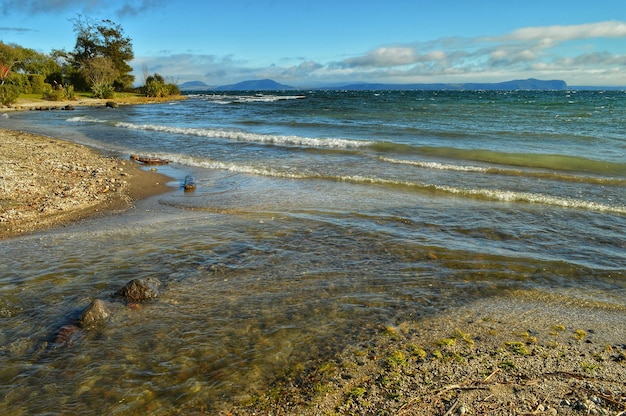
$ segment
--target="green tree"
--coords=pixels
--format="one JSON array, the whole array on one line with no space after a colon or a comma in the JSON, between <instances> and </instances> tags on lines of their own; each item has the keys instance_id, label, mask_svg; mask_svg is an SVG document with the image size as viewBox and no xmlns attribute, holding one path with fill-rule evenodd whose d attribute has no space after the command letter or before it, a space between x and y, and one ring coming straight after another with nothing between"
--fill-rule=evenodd
<instances>
[{"instance_id":1,"label":"green tree","mask_svg":"<svg viewBox=\"0 0 626 416\"><path fill-rule=\"evenodd\" d=\"M52 57L46 54L40 53L32 49L22 47L22 46L0 42L0 63L7 67L9 71L17 74L34 75L41 75L45 79L53 73L58 71L58 66Z\"/></svg>"},{"instance_id":2,"label":"green tree","mask_svg":"<svg viewBox=\"0 0 626 416\"><path fill-rule=\"evenodd\" d=\"M102 20L98 23L92 19L80 16L73 20L74 28L77 38L74 50L70 55L77 72L84 75L82 69L96 58L107 58L113 65L117 73L112 82L113 87L123 89L131 89L135 77L131 75L132 67L127 63L134 58L131 39L125 35L121 26L109 20Z\"/></svg>"},{"instance_id":3,"label":"green tree","mask_svg":"<svg viewBox=\"0 0 626 416\"><path fill-rule=\"evenodd\" d=\"M95 97L100 98L112 98L114 90L112 84L118 76L118 72L113 61L110 58L102 56L97 56L87 60L83 63L82 72L83 76L87 79L93 92Z\"/></svg>"},{"instance_id":4,"label":"green tree","mask_svg":"<svg viewBox=\"0 0 626 416\"><path fill-rule=\"evenodd\" d=\"M4 105L9 105L17 99L20 93L33 94L40 94L44 92L45 84L53 74L59 71L59 67L53 58L49 55L40 53L32 49L13 44L6 44L0 41L0 86L2 86L0 101Z\"/></svg>"}]
</instances>

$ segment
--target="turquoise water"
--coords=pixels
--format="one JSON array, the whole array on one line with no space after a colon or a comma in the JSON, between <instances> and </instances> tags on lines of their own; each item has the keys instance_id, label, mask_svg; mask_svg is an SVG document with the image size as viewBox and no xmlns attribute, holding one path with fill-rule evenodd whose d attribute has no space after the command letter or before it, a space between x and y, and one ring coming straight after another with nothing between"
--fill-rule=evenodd
<instances>
[{"instance_id":1,"label":"turquoise water","mask_svg":"<svg viewBox=\"0 0 626 416\"><path fill-rule=\"evenodd\" d=\"M2 329L0 336L0 409L11 414L76 413L80 414L215 411L249 399L293 366L329 356L386 325L440 313L455 306L525 288L559 296L571 303L593 302L611 308L626 308L626 137L623 132L626 109L626 93L593 91L547 92L387 92L305 91L297 93L196 94L181 102L109 109L80 108L75 111L13 113L0 125L67 139L125 158L134 153L173 160L163 171L174 179L171 192L141 203L128 213L58 230L0 242L0 311ZM104 328L84 334L73 346L52 349L50 342L58 328L95 298L105 298L132 278L155 277L163 281L162 297L137 309L122 308ZM196 177L197 190L185 193L178 185L187 174Z\"/></svg>"}]
</instances>

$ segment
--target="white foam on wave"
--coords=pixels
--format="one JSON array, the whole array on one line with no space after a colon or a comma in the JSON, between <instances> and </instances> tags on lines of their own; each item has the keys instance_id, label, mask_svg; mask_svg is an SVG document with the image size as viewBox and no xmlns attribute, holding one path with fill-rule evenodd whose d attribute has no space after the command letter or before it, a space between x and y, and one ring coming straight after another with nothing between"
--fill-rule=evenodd
<instances>
[{"instance_id":1,"label":"white foam on wave","mask_svg":"<svg viewBox=\"0 0 626 416\"><path fill-rule=\"evenodd\" d=\"M71 117L66 120L67 122L78 123L84 122L85 123L105 123L109 122L107 120L99 119L94 118L86 116L74 116L76 117Z\"/></svg>"},{"instance_id":2,"label":"white foam on wave","mask_svg":"<svg viewBox=\"0 0 626 416\"><path fill-rule=\"evenodd\" d=\"M159 155L159 157L167 158L169 160L176 163L207 169L222 170L237 173L269 177L293 179L310 179L315 177L302 173L294 172L268 167L251 165L232 162L227 162L201 158L196 158L192 156L182 155Z\"/></svg>"},{"instance_id":3,"label":"white foam on wave","mask_svg":"<svg viewBox=\"0 0 626 416\"><path fill-rule=\"evenodd\" d=\"M261 103L291 100L303 99L307 97L303 95L290 95L286 96L280 95L267 95L263 94L253 95L224 95L215 94L211 95L204 95L202 96L198 95L197 98L201 98L220 104L245 103Z\"/></svg>"},{"instance_id":4,"label":"white foam on wave","mask_svg":"<svg viewBox=\"0 0 626 416\"><path fill-rule=\"evenodd\" d=\"M430 162L415 160L405 160L386 157L380 157L379 160L390 163L414 166L421 168L451 171L466 172L472 172L490 174L533 177L541 179L546 179L575 182L582 182L596 184L602 184L622 186L626 183L626 181L618 178L610 177L587 176L566 174L561 172L543 171L536 171L490 167L485 167L466 165L459 165L436 162Z\"/></svg>"},{"instance_id":5,"label":"white foam on wave","mask_svg":"<svg viewBox=\"0 0 626 416\"><path fill-rule=\"evenodd\" d=\"M309 174L262 166L258 166L204 159L196 159L191 156L177 155L166 155L170 159L179 163L209 169L224 170L230 172L278 178L295 179L331 180L332 181L389 186L399 186L422 190L439 192L457 196L503 202L525 203L555 206L563 208L569 208L626 215L626 206L612 205L591 201L560 197L536 193L500 190L466 188L406 181L394 180L356 175L336 176L313 173Z\"/></svg>"},{"instance_id":6,"label":"white foam on wave","mask_svg":"<svg viewBox=\"0 0 626 416\"><path fill-rule=\"evenodd\" d=\"M465 166L461 165L447 164L436 162L430 162L414 160L403 160L385 157L381 157L378 159L389 163L409 165L430 169L445 170L467 172L473 172L486 173L490 169L476 166Z\"/></svg>"},{"instance_id":7,"label":"white foam on wave","mask_svg":"<svg viewBox=\"0 0 626 416\"><path fill-rule=\"evenodd\" d=\"M436 191L464 197L470 197L495 201L506 202L518 202L556 206L564 208L570 208L612 213L626 215L626 206L617 206L572 198L566 198L536 193L523 192L500 190L464 188L451 186L392 180L359 176L346 176L339 179L349 182L378 184L382 185L401 186Z\"/></svg>"},{"instance_id":8,"label":"white foam on wave","mask_svg":"<svg viewBox=\"0 0 626 416\"><path fill-rule=\"evenodd\" d=\"M123 122L119 122L114 125L117 127L134 130L155 131L167 133L212 138L225 139L237 141L277 145L284 145L329 148L357 148L371 145L371 142L336 138L313 138L289 135L272 135L244 132L243 131L219 129L207 129L184 127L178 127L150 124L138 124Z\"/></svg>"}]
</instances>

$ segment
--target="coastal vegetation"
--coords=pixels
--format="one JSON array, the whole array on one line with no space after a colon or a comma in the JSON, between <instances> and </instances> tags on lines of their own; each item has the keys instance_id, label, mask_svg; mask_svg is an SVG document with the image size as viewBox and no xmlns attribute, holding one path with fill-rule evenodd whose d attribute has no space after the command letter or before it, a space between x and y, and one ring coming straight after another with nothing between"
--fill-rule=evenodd
<instances>
[{"instance_id":1,"label":"coastal vegetation","mask_svg":"<svg viewBox=\"0 0 626 416\"><path fill-rule=\"evenodd\" d=\"M95 20L81 15L71 20L76 37L76 42L73 50L69 51L62 49L54 50L49 53L43 53L20 45L3 43L0 39L0 105L10 106L21 96L34 94L46 100L56 101L76 99L78 92L89 92L93 98L111 99L120 92L156 97L164 97L181 94L175 82L167 82L163 76L156 74L145 77L145 85L138 88L134 88L135 77L132 73L133 69L129 63L134 57L131 38L126 36L122 27L110 20Z\"/></svg>"}]
</instances>

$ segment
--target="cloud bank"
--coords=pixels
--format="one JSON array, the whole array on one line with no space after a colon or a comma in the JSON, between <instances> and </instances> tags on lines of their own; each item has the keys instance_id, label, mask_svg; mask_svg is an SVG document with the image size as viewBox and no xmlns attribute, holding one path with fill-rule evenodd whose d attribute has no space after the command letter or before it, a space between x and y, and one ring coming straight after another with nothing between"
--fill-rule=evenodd
<instances>
[{"instance_id":1,"label":"cloud bank","mask_svg":"<svg viewBox=\"0 0 626 416\"><path fill-rule=\"evenodd\" d=\"M35 0L3 0L0 7L0 12L4 15L9 15L16 11L30 15L51 13L55 14L79 10L85 13L95 12L99 10L107 10L111 5L110 0L50 0L45 1ZM165 0L143 0L139 1L126 1L121 3L115 14L120 17L137 15L144 12L157 8L165 4Z\"/></svg>"},{"instance_id":2,"label":"cloud bank","mask_svg":"<svg viewBox=\"0 0 626 416\"><path fill-rule=\"evenodd\" d=\"M626 37L626 23L619 21L606 21L597 23L563 26L525 27L499 36L485 36L470 38L452 37L423 42L384 45L334 62L320 62L302 57L266 67L256 67L249 62L228 57L185 55L162 56L143 60L154 62L153 67L159 63L160 70L179 75L180 81L203 80L212 86L237 82L247 79L271 78L283 83L299 86L312 86L359 81L390 83L449 82L494 82L520 78L564 79L571 85L589 84L589 80L593 80L592 85L626 85L626 55L603 49L603 41L607 39L620 39Z\"/></svg>"}]
</instances>

